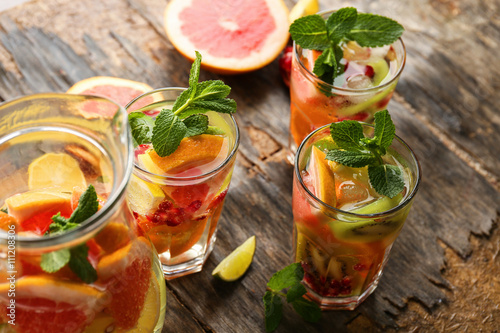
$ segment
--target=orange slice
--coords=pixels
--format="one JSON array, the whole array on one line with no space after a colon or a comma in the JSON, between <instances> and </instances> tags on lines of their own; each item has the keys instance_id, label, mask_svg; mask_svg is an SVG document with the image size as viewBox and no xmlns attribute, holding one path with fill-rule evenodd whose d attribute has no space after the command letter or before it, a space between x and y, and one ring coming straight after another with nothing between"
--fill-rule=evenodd
<instances>
[{"instance_id":1,"label":"orange slice","mask_svg":"<svg viewBox=\"0 0 500 333\"><path fill-rule=\"evenodd\" d=\"M93 238L99 246L106 252L109 253L113 252L126 245L130 240L128 227L123 224L118 222L108 222L110 223Z\"/></svg>"},{"instance_id":2,"label":"orange slice","mask_svg":"<svg viewBox=\"0 0 500 333\"><path fill-rule=\"evenodd\" d=\"M35 332L40 333L67 332L69 326L73 332L80 332L87 326L95 315L102 310L107 301L105 293L85 284L66 281L61 281L48 277L29 276L18 279L16 283L15 298L16 302L15 317L16 328L17 332ZM4 309L10 301L8 296L9 288L9 283L2 283L0 287L0 303Z\"/></svg>"},{"instance_id":3,"label":"orange slice","mask_svg":"<svg viewBox=\"0 0 500 333\"><path fill-rule=\"evenodd\" d=\"M84 188L88 187L83 173L80 168L79 163L74 158L67 154L47 153L36 159L29 165L28 172L28 183L30 190L58 187L63 191L71 192L74 186L78 186Z\"/></svg>"},{"instance_id":4,"label":"orange slice","mask_svg":"<svg viewBox=\"0 0 500 333\"><path fill-rule=\"evenodd\" d=\"M288 17L289 11L282 0L244 0L236 2L229 0L218 1L202 0L172 0L166 8L164 18L166 34L176 49L185 57L193 61L195 56L195 49L203 55L202 67L213 72L225 74L235 74L247 72L259 69L273 61L280 53L288 42L289 37L288 30L289 24Z\"/></svg>"},{"instance_id":5,"label":"orange slice","mask_svg":"<svg viewBox=\"0 0 500 333\"><path fill-rule=\"evenodd\" d=\"M0 212L0 229L7 231L11 230L12 226L11 228L12 224L14 226L14 230L16 230L17 224L17 220L13 217L1 211Z\"/></svg>"},{"instance_id":6,"label":"orange slice","mask_svg":"<svg viewBox=\"0 0 500 333\"><path fill-rule=\"evenodd\" d=\"M5 202L8 208L9 214L22 223L24 221L38 214L46 212L55 212L54 214L61 211L71 211L70 194L44 191L28 191L8 198Z\"/></svg>"},{"instance_id":7,"label":"orange slice","mask_svg":"<svg viewBox=\"0 0 500 333\"><path fill-rule=\"evenodd\" d=\"M151 257L152 249L148 240L143 237L140 237L111 254L102 257L97 266L97 270L99 281L105 285L107 290L111 293L111 301L109 306L109 310L114 319L117 326L124 329L129 329L134 327L137 323L144 305L147 292L150 284L152 261Z\"/></svg>"},{"instance_id":8,"label":"orange slice","mask_svg":"<svg viewBox=\"0 0 500 333\"><path fill-rule=\"evenodd\" d=\"M194 167L205 165L216 161L220 159L220 162L226 158L229 147L228 140L223 137L215 135L202 134L202 135L184 138L175 152L168 156L161 157L153 150L149 151L148 153L155 165L161 169L166 173L176 174Z\"/></svg>"},{"instance_id":9,"label":"orange slice","mask_svg":"<svg viewBox=\"0 0 500 333\"><path fill-rule=\"evenodd\" d=\"M335 180L333 171L327 159L326 161L326 154L314 145L311 152L309 168L309 173L311 176L316 195L321 201L335 208L336 203L335 186Z\"/></svg>"}]
</instances>

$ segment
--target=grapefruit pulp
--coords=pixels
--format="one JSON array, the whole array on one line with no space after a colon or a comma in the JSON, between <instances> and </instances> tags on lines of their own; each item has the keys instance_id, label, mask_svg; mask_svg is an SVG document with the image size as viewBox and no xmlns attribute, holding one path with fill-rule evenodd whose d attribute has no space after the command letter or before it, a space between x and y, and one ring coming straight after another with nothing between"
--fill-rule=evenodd
<instances>
[{"instance_id":1,"label":"grapefruit pulp","mask_svg":"<svg viewBox=\"0 0 500 333\"><path fill-rule=\"evenodd\" d=\"M103 97L110 99L123 107L135 98L154 89L145 83L114 77L100 76L96 76L79 81L69 88L66 93L73 94L89 95ZM82 105L80 110L83 116L89 119L104 116L112 117L117 109L109 106L111 105L89 100ZM137 102L135 107L140 108L154 102L153 96L142 100L140 106Z\"/></svg>"},{"instance_id":2,"label":"grapefruit pulp","mask_svg":"<svg viewBox=\"0 0 500 333\"><path fill-rule=\"evenodd\" d=\"M272 62L284 48L288 41L289 36L288 31L289 25L288 16L289 12L282 0L242 0L237 2L226 0L214 2L210 0L174 0L169 2L164 14L164 24L167 35L175 48L185 57L194 62L195 50L197 50L203 55L202 66L207 70L223 74L236 74L256 70Z\"/></svg>"}]
</instances>

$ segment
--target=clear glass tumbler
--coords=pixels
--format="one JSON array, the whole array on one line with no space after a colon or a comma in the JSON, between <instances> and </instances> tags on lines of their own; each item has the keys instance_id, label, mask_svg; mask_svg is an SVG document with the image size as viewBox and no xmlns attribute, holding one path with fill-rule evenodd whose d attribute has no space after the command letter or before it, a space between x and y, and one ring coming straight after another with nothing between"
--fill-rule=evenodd
<instances>
[{"instance_id":1,"label":"clear glass tumbler","mask_svg":"<svg viewBox=\"0 0 500 333\"><path fill-rule=\"evenodd\" d=\"M314 60L320 55L318 51L303 49L294 42L293 46L293 53L290 83L290 89L291 109L289 147L293 155L298 146L309 133L326 124L349 119L371 123L376 112L385 109L391 98L399 78L405 65L406 53L402 39L399 39L391 45L379 48L362 48L351 42L343 45L344 55L342 62L346 69L345 74L348 78L340 83L329 84L313 74ZM327 19L334 11L325 11L318 14ZM290 162L293 162L293 156L289 155Z\"/></svg>"},{"instance_id":2,"label":"clear glass tumbler","mask_svg":"<svg viewBox=\"0 0 500 333\"><path fill-rule=\"evenodd\" d=\"M0 331L5 332L90 332L100 333L138 331L159 332L163 325L166 302L166 291L159 260L152 244L137 227L134 217L125 200L125 192L132 170L133 152L125 109L108 100L97 97L62 94L38 94L3 103L0 108L0 220ZM58 213L68 218L75 209L82 193L90 184L95 188L99 201L99 210L75 228L62 233L49 233L52 217ZM70 252L70 260L60 267L46 266L46 258L52 258L52 266Z\"/></svg>"},{"instance_id":3,"label":"clear glass tumbler","mask_svg":"<svg viewBox=\"0 0 500 333\"><path fill-rule=\"evenodd\" d=\"M348 211L341 210L322 201L315 194L314 183L311 179L312 149L321 149L330 143L324 138L331 138L328 124L311 133L302 143L298 149L294 163L293 204L294 260L301 263L305 273L303 282L308 292L307 297L317 302L322 309L353 309L374 291L382 274L382 270L388 259L391 248L403 226L420 183L421 171L417 158L405 142L396 136L388 151L392 161L402 169L406 185L402 195L392 201L387 197L381 197L372 204L365 205L361 215L359 208ZM338 191L337 186L345 186L345 197L356 196L354 184L358 182L368 182L368 176L364 170L339 166L335 171L334 181L325 178L314 181L317 186L324 184L336 185L328 191ZM372 136L374 128L370 125L363 124L365 135ZM342 181L349 178L352 174L352 180Z\"/></svg>"},{"instance_id":4,"label":"clear glass tumbler","mask_svg":"<svg viewBox=\"0 0 500 333\"><path fill-rule=\"evenodd\" d=\"M209 126L216 128L218 132L213 138L225 142L215 159L207 158L211 153L202 148L186 154L179 149L171 155L160 159L150 144L136 146L134 169L132 181L134 187L128 190L128 200L140 225L153 242L162 262L164 275L167 280L201 271L204 263L214 247L218 222L231 178L239 142L239 130L232 115L208 112ZM127 106L128 112L142 112L154 118L163 108L170 108L184 88L163 88L146 93L131 101ZM177 167L175 171L167 173L155 163L168 164L171 162L190 166L186 168ZM207 142L207 133L199 136L184 139L194 141L199 140L199 147L203 147L202 142ZM156 156L157 161L153 162L150 153ZM144 99L150 102L145 106Z\"/></svg>"}]
</instances>

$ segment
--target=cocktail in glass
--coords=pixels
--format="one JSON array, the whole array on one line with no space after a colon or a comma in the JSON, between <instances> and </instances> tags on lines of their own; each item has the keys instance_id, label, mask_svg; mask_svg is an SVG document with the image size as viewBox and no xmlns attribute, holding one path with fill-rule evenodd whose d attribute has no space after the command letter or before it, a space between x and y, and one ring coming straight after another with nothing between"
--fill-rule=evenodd
<instances>
[{"instance_id":1,"label":"cocktail in glass","mask_svg":"<svg viewBox=\"0 0 500 333\"><path fill-rule=\"evenodd\" d=\"M301 144L295 157L293 192L294 260L302 264L305 273L303 282L308 292L307 296L318 303L322 309L353 309L374 291L381 276L392 246L402 228L411 206L419 185L421 172L417 159L406 143L396 136L383 159L385 163L391 164L399 167L403 174L405 186L403 191L392 198L380 195L374 190L369 181L367 167L359 168L350 168L325 159L328 150L336 147L330 135L329 124L311 133ZM363 128L365 136L373 137L373 126L364 123Z\"/></svg>"},{"instance_id":2,"label":"cocktail in glass","mask_svg":"<svg viewBox=\"0 0 500 333\"><path fill-rule=\"evenodd\" d=\"M208 112L210 133L184 138L176 151L167 157L159 157L150 143L136 146L134 172L128 194L128 200L139 224L152 241L158 251L166 280L200 271L213 248L216 237L217 226L231 178L239 141L239 132L234 118L228 114ZM147 93L130 102L127 108L128 112L141 112L154 117L164 108L171 108L175 100L185 88L164 88ZM144 107L143 99L156 101Z\"/></svg>"},{"instance_id":3,"label":"cocktail in glass","mask_svg":"<svg viewBox=\"0 0 500 333\"><path fill-rule=\"evenodd\" d=\"M326 124L349 119L371 123L376 112L385 109L391 98L399 78L404 68L406 56L403 40L399 39L391 45L376 48L360 47L355 41L350 41L342 45L344 56L340 63L344 68L344 73L335 79L331 85L313 74L314 62L322 51L303 49L294 42L291 72L290 87L291 110L289 143L291 152L295 153L297 147L309 133ZM327 11L319 13L325 20L331 15L332 11Z\"/></svg>"},{"instance_id":4,"label":"cocktail in glass","mask_svg":"<svg viewBox=\"0 0 500 333\"><path fill-rule=\"evenodd\" d=\"M159 260L152 244L137 226L134 217L125 200L125 190L132 171L133 152L125 109L108 100L96 97L60 94L39 94L0 104L0 209L0 331L5 332L90 332L94 333L143 331L160 332L163 323L166 301L166 292ZM84 192L93 186L100 204L97 212L66 231L54 232L54 215L69 218L80 205ZM90 109L93 117L85 117Z\"/></svg>"}]
</instances>

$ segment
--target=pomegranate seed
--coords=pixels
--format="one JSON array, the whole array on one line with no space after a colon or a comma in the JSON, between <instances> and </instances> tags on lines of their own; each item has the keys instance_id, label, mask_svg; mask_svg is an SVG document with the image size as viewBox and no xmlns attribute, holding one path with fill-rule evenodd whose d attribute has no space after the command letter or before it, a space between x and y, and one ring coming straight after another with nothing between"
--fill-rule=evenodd
<instances>
[{"instance_id":1,"label":"pomegranate seed","mask_svg":"<svg viewBox=\"0 0 500 333\"><path fill-rule=\"evenodd\" d=\"M372 66L368 65L365 68L365 73L363 73L367 76L371 78L373 78L375 73L374 74L374 70Z\"/></svg>"},{"instance_id":2,"label":"pomegranate seed","mask_svg":"<svg viewBox=\"0 0 500 333\"><path fill-rule=\"evenodd\" d=\"M198 200L191 202L187 208L187 210L194 213L195 212L199 209L200 209L201 205L202 205L202 201L201 200Z\"/></svg>"},{"instance_id":3,"label":"pomegranate seed","mask_svg":"<svg viewBox=\"0 0 500 333\"><path fill-rule=\"evenodd\" d=\"M352 281L350 277L348 276L347 276L342 279L341 284L344 287L349 287Z\"/></svg>"},{"instance_id":4,"label":"pomegranate seed","mask_svg":"<svg viewBox=\"0 0 500 333\"><path fill-rule=\"evenodd\" d=\"M340 292L340 294L345 295L347 295L351 293L352 291L352 287L350 286L349 286L342 288L342 290Z\"/></svg>"},{"instance_id":5,"label":"pomegranate seed","mask_svg":"<svg viewBox=\"0 0 500 333\"><path fill-rule=\"evenodd\" d=\"M172 202L168 201L164 201L161 203L160 204L158 208L160 210L166 211L170 210L173 206Z\"/></svg>"},{"instance_id":6,"label":"pomegranate seed","mask_svg":"<svg viewBox=\"0 0 500 333\"><path fill-rule=\"evenodd\" d=\"M356 263L353 267L354 270L358 271L362 271L366 270L366 266L364 264L358 263L357 265Z\"/></svg>"},{"instance_id":7,"label":"pomegranate seed","mask_svg":"<svg viewBox=\"0 0 500 333\"><path fill-rule=\"evenodd\" d=\"M279 59L279 63L280 73L285 84L289 87L290 85L291 68L292 64L293 50L292 46L287 46L284 50L282 54Z\"/></svg>"}]
</instances>

